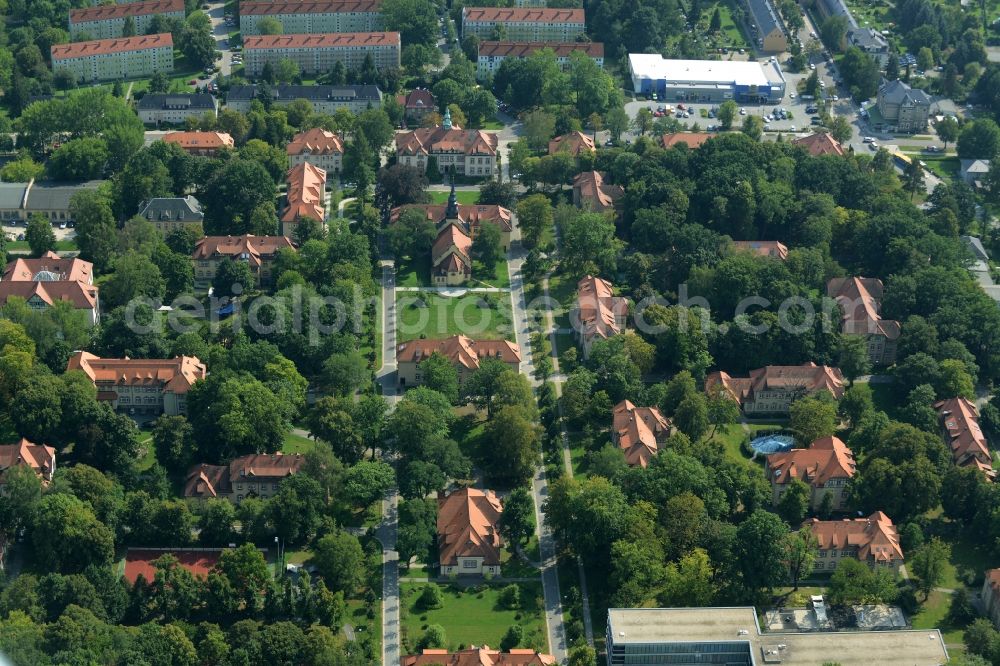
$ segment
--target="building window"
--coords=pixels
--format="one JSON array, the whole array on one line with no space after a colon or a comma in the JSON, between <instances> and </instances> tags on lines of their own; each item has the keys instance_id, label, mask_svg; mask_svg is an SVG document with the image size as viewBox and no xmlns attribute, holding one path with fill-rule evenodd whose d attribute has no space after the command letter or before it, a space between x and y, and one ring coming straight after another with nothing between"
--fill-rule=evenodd
<instances>
[{"instance_id":1,"label":"building window","mask_svg":"<svg viewBox=\"0 0 1000 666\"><path fill-rule=\"evenodd\" d=\"M477 568L477 562L474 560L465 559L462 563L463 568L468 569L472 569Z\"/></svg>"}]
</instances>

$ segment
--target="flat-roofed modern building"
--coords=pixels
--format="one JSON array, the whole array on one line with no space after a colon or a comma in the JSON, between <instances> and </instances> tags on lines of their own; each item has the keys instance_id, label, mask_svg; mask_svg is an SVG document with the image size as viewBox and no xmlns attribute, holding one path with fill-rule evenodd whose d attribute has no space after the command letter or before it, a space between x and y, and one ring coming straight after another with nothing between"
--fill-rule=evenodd
<instances>
[{"instance_id":1,"label":"flat-roofed modern building","mask_svg":"<svg viewBox=\"0 0 1000 666\"><path fill-rule=\"evenodd\" d=\"M362 32L354 33L299 34L249 36L244 38L245 70L249 76L259 76L265 64L276 65L280 60L287 59L294 61L303 73L309 74L329 71L336 62L342 62L347 70L358 70L364 63L366 56L371 55L376 68L381 69L400 67L400 32Z\"/></svg>"},{"instance_id":2,"label":"flat-roofed modern building","mask_svg":"<svg viewBox=\"0 0 1000 666\"><path fill-rule=\"evenodd\" d=\"M148 29L153 17L158 15L183 21L185 17L185 0L146 0L119 4L106 4L69 10L69 31L71 40L77 40L84 36L90 39L108 39L121 38L128 18L132 17L137 35L144 35Z\"/></svg>"},{"instance_id":3,"label":"flat-roofed modern building","mask_svg":"<svg viewBox=\"0 0 1000 666\"><path fill-rule=\"evenodd\" d=\"M585 32L585 16L583 8L567 8L563 9L518 7L511 8L493 7L464 7L462 11L462 37L474 34L482 40L490 40L494 39L533 42L572 42Z\"/></svg>"},{"instance_id":4,"label":"flat-roofed modern building","mask_svg":"<svg viewBox=\"0 0 1000 666\"><path fill-rule=\"evenodd\" d=\"M778 103L784 98L787 84L776 62L693 60L681 60L665 59L659 54L629 54L629 66L635 93L646 95L657 95L657 99L668 101L687 101L720 103L727 100L750 103Z\"/></svg>"},{"instance_id":5,"label":"flat-roofed modern building","mask_svg":"<svg viewBox=\"0 0 1000 666\"><path fill-rule=\"evenodd\" d=\"M499 69L503 61L508 58L523 59L542 49L549 49L553 51L560 66L564 68L568 66L571 52L581 52L593 59L598 66L603 68L604 58L604 47L602 42L553 42L501 41L482 41L478 48L477 77L482 81Z\"/></svg>"},{"instance_id":6,"label":"flat-roofed modern building","mask_svg":"<svg viewBox=\"0 0 1000 666\"><path fill-rule=\"evenodd\" d=\"M337 109L344 108L354 113L359 113L369 108L380 108L382 100L382 91L375 85L346 85L342 86L322 85L283 85L270 86L269 91L272 106L280 107L285 106L298 99L303 99L309 102L315 111L320 113L333 114ZM256 85L232 86L227 94L226 107L244 113L250 110L251 102L259 98L260 88Z\"/></svg>"},{"instance_id":7,"label":"flat-roofed modern building","mask_svg":"<svg viewBox=\"0 0 1000 666\"><path fill-rule=\"evenodd\" d=\"M145 94L137 103L136 109L140 119L144 124L173 123L177 124L185 122L187 118L200 118L205 115L217 116L217 99L211 95L206 93L174 94L160 93Z\"/></svg>"},{"instance_id":8,"label":"flat-roofed modern building","mask_svg":"<svg viewBox=\"0 0 1000 666\"><path fill-rule=\"evenodd\" d=\"M158 72L173 73L173 41L170 32L126 38L96 40L54 45L50 48L53 73L64 69L70 72L78 82L104 81L148 77Z\"/></svg>"},{"instance_id":9,"label":"flat-roofed modern building","mask_svg":"<svg viewBox=\"0 0 1000 666\"><path fill-rule=\"evenodd\" d=\"M310 33L370 32L381 30L380 0L346 0L302 1L289 2L277 1L259 1L241 2L239 8L241 35L246 36L259 34L258 26L260 21L269 17L279 21L285 34Z\"/></svg>"},{"instance_id":10,"label":"flat-roofed modern building","mask_svg":"<svg viewBox=\"0 0 1000 666\"><path fill-rule=\"evenodd\" d=\"M607 666L653 666L663 664L678 666L702 666L706 664L725 664L729 666L762 666L766 664L785 666L816 666L825 662L835 661L842 666L938 666L948 661L948 654L939 630L905 630L787 633L762 633L754 607L643 609L609 609L606 631Z\"/></svg>"}]
</instances>

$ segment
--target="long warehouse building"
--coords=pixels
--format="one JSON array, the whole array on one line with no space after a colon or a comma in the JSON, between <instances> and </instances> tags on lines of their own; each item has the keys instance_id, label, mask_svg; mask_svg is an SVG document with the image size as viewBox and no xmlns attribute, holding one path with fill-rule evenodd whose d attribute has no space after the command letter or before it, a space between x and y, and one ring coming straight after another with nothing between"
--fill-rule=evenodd
<instances>
[{"instance_id":1,"label":"long warehouse building","mask_svg":"<svg viewBox=\"0 0 1000 666\"><path fill-rule=\"evenodd\" d=\"M693 60L677 60L665 59L657 54L629 54L629 65L634 90L637 94L651 96L655 94L658 100L718 103L730 100L740 103L779 103L785 95L786 83L777 62Z\"/></svg>"},{"instance_id":2,"label":"long warehouse building","mask_svg":"<svg viewBox=\"0 0 1000 666\"><path fill-rule=\"evenodd\" d=\"M367 55L371 55L375 67L380 70L387 68L399 67L401 49L400 32L366 32L360 33L299 34L251 36L244 38L245 71L254 78L260 75L265 64L277 65L280 60L289 59L297 63L303 73L310 74L327 72L340 60L348 71L360 69Z\"/></svg>"},{"instance_id":3,"label":"long warehouse building","mask_svg":"<svg viewBox=\"0 0 1000 666\"><path fill-rule=\"evenodd\" d=\"M912 630L775 632L762 632L753 607L704 607L699 608L644 609L609 609L606 639L608 666L654 666L665 664L676 666L703 666L707 664L723 664L729 666L815 666L834 661L843 666L939 666L948 662L948 652L938 629Z\"/></svg>"},{"instance_id":4,"label":"long warehouse building","mask_svg":"<svg viewBox=\"0 0 1000 666\"><path fill-rule=\"evenodd\" d=\"M304 34L370 32L382 30L380 0L344 0L304 1L300 0L293 2L271 1L248 1L240 3L239 10L241 35L246 36L259 34L259 23L266 18L272 18L280 23L284 34Z\"/></svg>"}]
</instances>

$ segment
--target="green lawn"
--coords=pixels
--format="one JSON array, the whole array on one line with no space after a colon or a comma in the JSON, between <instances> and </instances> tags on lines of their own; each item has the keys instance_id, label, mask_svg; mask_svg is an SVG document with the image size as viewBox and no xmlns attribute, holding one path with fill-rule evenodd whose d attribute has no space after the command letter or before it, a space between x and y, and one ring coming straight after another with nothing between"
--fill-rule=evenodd
<instances>
[{"instance_id":1,"label":"green lawn","mask_svg":"<svg viewBox=\"0 0 1000 666\"><path fill-rule=\"evenodd\" d=\"M946 644L961 644L964 633L963 629L952 626L946 619L950 603L950 594L942 592L934 591L929 596L927 602L922 605L919 611L910 618L913 629L928 629L937 628L941 630ZM918 594L918 599L922 599L922 595Z\"/></svg>"},{"instance_id":2,"label":"green lawn","mask_svg":"<svg viewBox=\"0 0 1000 666\"><path fill-rule=\"evenodd\" d=\"M957 178L960 174L960 159L956 156L948 156L932 157L920 155L917 158L921 160L927 165L927 169L935 175L947 181Z\"/></svg>"},{"instance_id":3,"label":"green lawn","mask_svg":"<svg viewBox=\"0 0 1000 666\"><path fill-rule=\"evenodd\" d=\"M459 204L467 205L471 205L475 204L478 198L479 194L478 190L456 190L456 198ZM446 191L433 191L429 193L431 203L436 204L443 204L447 203L450 193Z\"/></svg>"},{"instance_id":4,"label":"green lawn","mask_svg":"<svg viewBox=\"0 0 1000 666\"><path fill-rule=\"evenodd\" d=\"M397 315L397 341L403 342L423 337L432 339L461 334L479 338L502 338L515 339L511 322L511 311L509 293L493 294L470 293L463 296L450 298L427 292L398 292L396 301Z\"/></svg>"},{"instance_id":5,"label":"green lawn","mask_svg":"<svg viewBox=\"0 0 1000 666\"><path fill-rule=\"evenodd\" d=\"M415 260L407 257L398 262L396 274L396 283L397 287L419 287L431 285L430 272L430 261L425 258Z\"/></svg>"},{"instance_id":6,"label":"green lawn","mask_svg":"<svg viewBox=\"0 0 1000 666\"><path fill-rule=\"evenodd\" d=\"M468 284L472 287L487 287L508 288L510 285L510 279L507 261L502 261L496 264L492 272L489 272L481 262L476 259L473 263L472 279Z\"/></svg>"},{"instance_id":7,"label":"green lawn","mask_svg":"<svg viewBox=\"0 0 1000 666\"><path fill-rule=\"evenodd\" d=\"M136 471L143 472L149 469L157 462L156 453L152 438L152 431L141 428L139 436L141 458L136 462Z\"/></svg>"},{"instance_id":8,"label":"green lawn","mask_svg":"<svg viewBox=\"0 0 1000 666\"><path fill-rule=\"evenodd\" d=\"M540 583L520 583L521 609L514 611L500 608L498 600L503 584L484 586L463 591L456 586L439 584L443 595L443 608L421 612L414 604L425 586L432 583L401 583L401 612L402 638L406 647L414 647L429 625L438 624L444 628L450 650L455 650L460 645L484 645L496 646L511 625L520 624L524 630L524 646L547 652L548 648L543 609L543 595Z\"/></svg>"},{"instance_id":9,"label":"green lawn","mask_svg":"<svg viewBox=\"0 0 1000 666\"><path fill-rule=\"evenodd\" d=\"M8 241L7 246L7 251L16 253L25 252L29 252L30 248L27 241ZM74 251L79 249L74 239L72 239L56 241L55 248L56 251Z\"/></svg>"},{"instance_id":10,"label":"green lawn","mask_svg":"<svg viewBox=\"0 0 1000 666\"><path fill-rule=\"evenodd\" d=\"M312 451L315 446L314 441L308 438L297 435L289 431L285 436L281 451L286 454L305 453Z\"/></svg>"}]
</instances>

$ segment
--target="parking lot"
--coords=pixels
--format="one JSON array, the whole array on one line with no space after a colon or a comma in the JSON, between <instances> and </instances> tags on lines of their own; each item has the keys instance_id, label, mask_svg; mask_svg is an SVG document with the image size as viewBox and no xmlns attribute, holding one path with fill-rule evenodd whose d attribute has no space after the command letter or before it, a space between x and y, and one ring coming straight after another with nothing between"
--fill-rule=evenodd
<instances>
[{"instance_id":1,"label":"parking lot","mask_svg":"<svg viewBox=\"0 0 1000 666\"><path fill-rule=\"evenodd\" d=\"M26 223L19 225L4 224L2 228L7 237L11 241L23 241L26 230ZM73 238L76 234L75 229L71 228L65 223L51 225L57 242Z\"/></svg>"}]
</instances>

